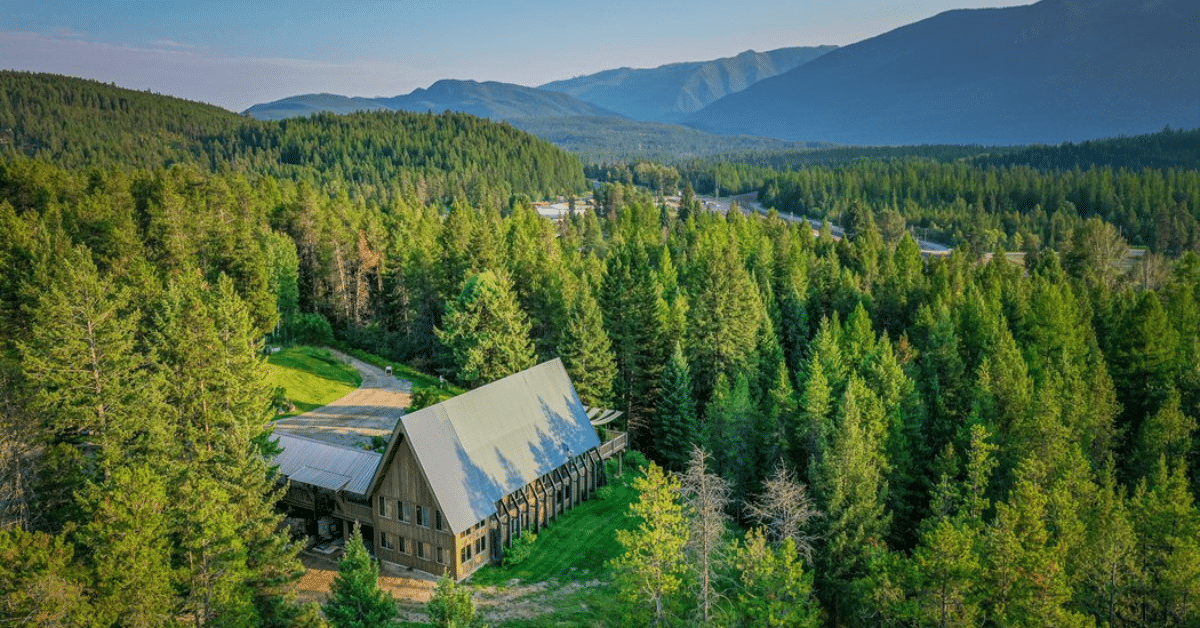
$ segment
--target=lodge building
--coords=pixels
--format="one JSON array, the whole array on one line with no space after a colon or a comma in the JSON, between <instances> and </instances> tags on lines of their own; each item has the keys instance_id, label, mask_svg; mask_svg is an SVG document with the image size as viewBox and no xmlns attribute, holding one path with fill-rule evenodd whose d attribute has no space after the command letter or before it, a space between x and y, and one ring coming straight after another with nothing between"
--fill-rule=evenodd
<instances>
[{"instance_id":1,"label":"lodge building","mask_svg":"<svg viewBox=\"0 0 1200 628\"><path fill-rule=\"evenodd\" d=\"M513 541L528 530L536 531L592 495L603 482L604 461L624 451L625 434L602 443L560 360L555 359L421 410L399 416L385 452L369 452L284 433L278 434L281 451L274 460L288 486L282 503L292 512L314 521L336 519L343 531L356 524L380 561L461 580L486 563L499 561Z\"/></svg>"}]
</instances>

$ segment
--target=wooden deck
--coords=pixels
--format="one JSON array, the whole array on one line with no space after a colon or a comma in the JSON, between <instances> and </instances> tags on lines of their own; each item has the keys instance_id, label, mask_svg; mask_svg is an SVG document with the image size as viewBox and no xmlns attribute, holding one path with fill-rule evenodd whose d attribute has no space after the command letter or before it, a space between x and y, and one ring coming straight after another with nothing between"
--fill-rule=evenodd
<instances>
[{"instance_id":1,"label":"wooden deck","mask_svg":"<svg viewBox=\"0 0 1200 628\"><path fill-rule=\"evenodd\" d=\"M603 430L604 441L597 450L603 460L607 460L626 450L628 443L628 434L624 432L619 432L607 430Z\"/></svg>"}]
</instances>

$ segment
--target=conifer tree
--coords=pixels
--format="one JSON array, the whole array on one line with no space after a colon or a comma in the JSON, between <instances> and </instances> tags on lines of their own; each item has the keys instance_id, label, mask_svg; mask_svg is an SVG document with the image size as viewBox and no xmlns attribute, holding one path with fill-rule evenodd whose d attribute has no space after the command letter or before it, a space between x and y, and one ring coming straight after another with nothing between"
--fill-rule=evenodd
<instances>
[{"instance_id":1,"label":"conifer tree","mask_svg":"<svg viewBox=\"0 0 1200 628\"><path fill-rule=\"evenodd\" d=\"M475 387L489 383L533 366L536 359L529 338L529 324L525 315L518 305L507 279L490 271L484 271L468 279L456 299L447 303L443 325L437 332L438 339L446 346L453 358L455 377L466 385Z\"/></svg>"},{"instance_id":2,"label":"conifer tree","mask_svg":"<svg viewBox=\"0 0 1200 628\"><path fill-rule=\"evenodd\" d=\"M91 521L79 530L77 538L80 545L89 548L88 563L90 570L95 618L100 625L120 625L148 628L171 625L181 605L173 586L177 580L172 572L169 539L169 502L165 484L158 471L144 465L116 467L104 482L88 486L83 492L83 508Z\"/></svg>"},{"instance_id":3,"label":"conifer tree","mask_svg":"<svg viewBox=\"0 0 1200 628\"><path fill-rule=\"evenodd\" d=\"M1188 626L1200 619L1200 514L1195 507L1185 471L1182 467L1171 468L1161 458L1154 474L1140 482L1131 504L1131 512L1138 541L1137 556L1144 578L1142 586L1144 593L1137 610L1137 618L1146 625Z\"/></svg>"},{"instance_id":4,"label":"conifer tree","mask_svg":"<svg viewBox=\"0 0 1200 628\"><path fill-rule=\"evenodd\" d=\"M660 307L661 293L646 250L638 244L624 244L611 252L606 262L606 270L600 292L600 304L604 315L605 327L611 341L617 368L614 391L618 409L624 411L632 439L637 442L657 398L657 388L670 347L662 347L662 340L667 334Z\"/></svg>"},{"instance_id":5,"label":"conifer tree","mask_svg":"<svg viewBox=\"0 0 1200 628\"><path fill-rule=\"evenodd\" d=\"M24 379L37 385L29 407L40 420L47 444L63 454L59 463L46 467L47 488L58 485L66 494L43 494L51 509L70 501L74 482L90 479L101 483L112 470L129 460L142 460L155 456L161 462L166 433L165 408L160 391L163 384L152 359L137 348L136 330L141 316L129 301L128 292L100 273L85 246L74 247L61 243L48 245L26 288L31 327L27 342L18 342ZM85 464L81 456L93 459Z\"/></svg>"},{"instance_id":6,"label":"conifer tree","mask_svg":"<svg viewBox=\"0 0 1200 628\"><path fill-rule=\"evenodd\" d=\"M882 412L878 400L857 376L851 376L841 406L841 412L833 442L817 467L813 484L817 491L820 506L825 513L824 544L818 556L819 564L823 567L821 588L830 610L839 616L851 610L850 592L853 581L866 573L869 547L885 538L891 518L885 507L887 493L886 476L888 469L883 450L884 430Z\"/></svg>"},{"instance_id":7,"label":"conifer tree","mask_svg":"<svg viewBox=\"0 0 1200 628\"><path fill-rule=\"evenodd\" d=\"M686 569L684 549L688 538L688 525L679 500L680 480L666 474L652 462L644 475L635 479L633 485L639 494L638 500L631 505L629 514L639 522L634 530L617 530L617 541L625 551L612 562L622 596L632 604L649 606L650 626L662 626L667 620L667 603L681 588Z\"/></svg>"},{"instance_id":8,"label":"conifer tree","mask_svg":"<svg viewBox=\"0 0 1200 628\"><path fill-rule=\"evenodd\" d=\"M379 566L366 550L357 524L345 544L345 552L338 566L338 573L330 586L331 596L321 607L333 628L385 628L397 625L397 608L395 599L378 584Z\"/></svg>"},{"instance_id":9,"label":"conifer tree","mask_svg":"<svg viewBox=\"0 0 1200 628\"><path fill-rule=\"evenodd\" d=\"M684 454L697 444L699 433L689 368L681 347L678 343L663 373L659 401L651 418L646 441L648 457L657 462L666 470L680 472L689 464Z\"/></svg>"},{"instance_id":10,"label":"conifer tree","mask_svg":"<svg viewBox=\"0 0 1200 628\"><path fill-rule=\"evenodd\" d=\"M0 618L36 624L81 628L92 625L94 616L87 597L87 581L81 568L75 563L72 545L61 536L40 532L30 532L18 528L0 531Z\"/></svg>"},{"instance_id":11,"label":"conifer tree","mask_svg":"<svg viewBox=\"0 0 1200 628\"><path fill-rule=\"evenodd\" d=\"M820 610L812 594L813 573L803 569L803 562L790 537L778 546L769 545L761 528L755 528L748 533L745 540L734 551L733 561L738 569L738 586L732 600L731 621L732 625L768 628L815 628L820 625Z\"/></svg>"},{"instance_id":12,"label":"conifer tree","mask_svg":"<svg viewBox=\"0 0 1200 628\"><path fill-rule=\"evenodd\" d=\"M476 615L476 611L470 588L464 585L457 583L449 577L443 576L438 582L433 597L427 605L426 609L431 621L436 628L475 628L481 624Z\"/></svg>"},{"instance_id":13,"label":"conifer tree","mask_svg":"<svg viewBox=\"0 0 1200 628\"><path fill-rule=\"evenodd\" d=\"M565 324L559 332L558 352L583 403L590 406L602 406L612 402L613 382L616 376L616 366L610 341L603 325L603 314L587 283L583 283L569 299L565 314Z\"/></svg>"},{"instance_id":14,"label":"conifer tree","mask_svg":"<svg viewBox=\"0 0 1200 628\"><path fill-rule=\"evenodd\" d=\"M754 351L756 334L765 317L765 310L754 284L739 258L734 244L726 242L706 255L697 282L698 288L689 300L688 347L689 362L694 372L697 397L703 401L711 396L718 374L732 375L750 366Z\"/></svg>"}]
</instances>

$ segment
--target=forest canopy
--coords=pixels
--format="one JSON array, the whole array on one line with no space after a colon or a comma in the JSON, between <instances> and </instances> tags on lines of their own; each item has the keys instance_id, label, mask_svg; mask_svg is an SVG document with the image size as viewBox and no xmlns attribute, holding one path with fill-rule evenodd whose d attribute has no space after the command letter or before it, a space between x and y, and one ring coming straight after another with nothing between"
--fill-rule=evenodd
<instances>
[{"instance_id":1,"label":"forest canopy","mask_svg":"<svg viewBox=\"0 0 1200 628\"><path fill-rule=\"evenodd\" d=\"M707 470L728 482L733 530L754 527L753 509L782 481L802 483L816 513L788 545L754 532L738 544L743 588L729 603L754 617L754 592L782 573L790 598L814 600L801 619L835 625L1193 625L1200 620L1200 514L1195 507L1200 410L1200 258L1195 253L1200 174L1192 167L1043 170L1031 165L888 158L786 170L736 164L683 168L637 164L558 223L542 218L529 201L584 191L584 170L577 158L508 126L457 114L368 113L268 123L248 120L210 107L63 77L0 72L0 436L0 613L82 625L167 625L178 619L246 625L313 625L316 610L293 604L296 548L278 535L268 430L270 397L259 356L264 338L286 343L302 326L327 321L338 341L474 386L545 359L561 356L585 404L622 409L633 444L668 472L684 473L693 444L708 449ZM705 213L687 190L717 176L780 210L837 217L851 235L840 240L777 214ZM950 255L924 258L909 228L956 246ZM982 254L1005 248L1024 250L1023 264ZM686 188L679 208L658 201L680 184ZM1131 262L1130 242L1151 247ZM751 562L768 554L776 568Z\"/></svg>"}]
</instances>

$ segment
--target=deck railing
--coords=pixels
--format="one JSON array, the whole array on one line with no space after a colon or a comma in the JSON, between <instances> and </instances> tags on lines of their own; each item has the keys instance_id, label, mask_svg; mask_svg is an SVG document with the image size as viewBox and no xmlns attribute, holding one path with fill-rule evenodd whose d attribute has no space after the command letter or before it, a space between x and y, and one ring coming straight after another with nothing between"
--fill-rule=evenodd
<instances>
[{"instance_id":1,"label":"deck railing","mask_svg":"<svg viewBox=\"0 0 1200 628\"><path fill-rule=\"evenodd\" d=\"M373 521L372 511L371 507L344 500L342 504L344 514L361 522L369 524Z\"/></svg>"},{"instance_id":2,"label":"deck railing","mask_svg":"<svg viewBox=\"0 0 1200 628\"><path fill-rule=\"evenodd\" d=\"M602 459L607 460L625 450L628 444L628 434L624 432L620 432L604 430L604 435L607 439L598 447L598 452Z\"/></svg>"}]
</instances>

